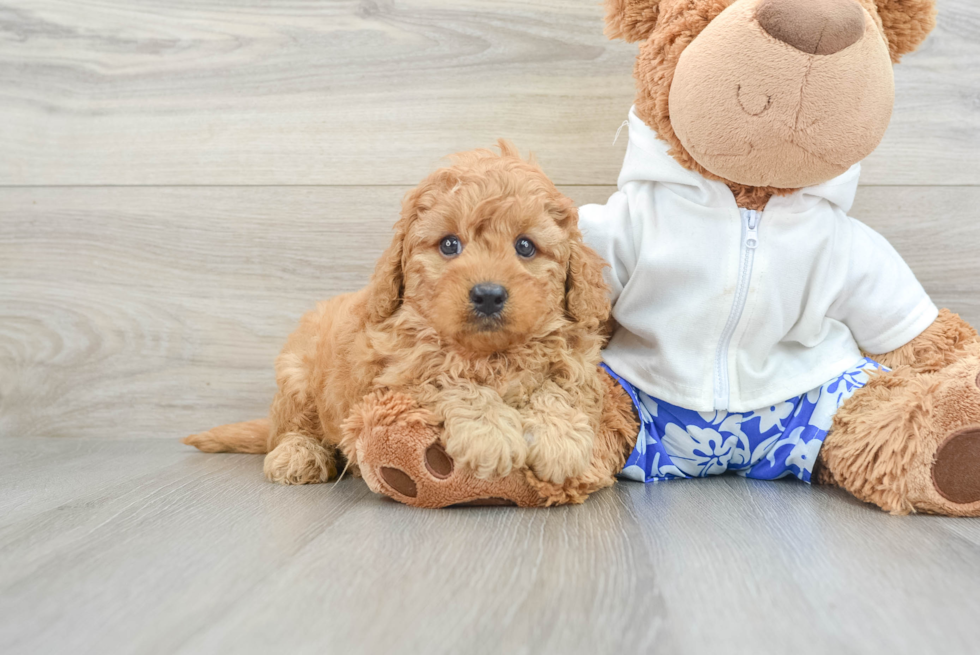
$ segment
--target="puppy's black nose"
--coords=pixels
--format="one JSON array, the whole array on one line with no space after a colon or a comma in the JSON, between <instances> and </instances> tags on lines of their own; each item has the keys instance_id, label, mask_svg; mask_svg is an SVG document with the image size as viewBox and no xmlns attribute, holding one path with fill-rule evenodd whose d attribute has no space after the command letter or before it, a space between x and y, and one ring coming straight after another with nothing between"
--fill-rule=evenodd
<instances>
[{"instance_id":1,"label":"puppy's black nose","mask_svg":"<svg viewBox=\"0 0 980 655\"><path fill-rule=\"evenodd\" d=\"M475 311L478 315L488 317L496 317L500 314L508 297L507 291L503 286L493 283L481 283L472 287L469 295Z\"/></svg>"}]
</instances>

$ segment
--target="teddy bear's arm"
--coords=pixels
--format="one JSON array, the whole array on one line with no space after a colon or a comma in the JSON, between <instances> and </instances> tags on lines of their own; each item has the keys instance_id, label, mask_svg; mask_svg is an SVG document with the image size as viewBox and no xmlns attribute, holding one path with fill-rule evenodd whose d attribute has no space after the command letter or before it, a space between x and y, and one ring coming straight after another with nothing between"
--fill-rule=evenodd
<instances>
[{"instance_id":1,"label":"teddy bear's arm","mask_svg":"<svg viewBox=\"0 0 980 655\"><path fill-rule=\"evenodd\" d=\"M906 344L918 336L933 323L938 315L938 310L910 267L892 245L882 235L856 219L851 218L841 226L840 245L834 248L836 261L832 266L837 272L828 278L828 291L836 295L836 299L827 312L827 317L841 321L847 326L861 349L874 355L890 352Z\"/></svg>"},{"instance_id":2,"label":"teddy bear's arm","mask_svg":"<svg viewBox=\"0 0 980 655\"><path fill-rule=\"evenodd\" d=\"M942 309L937 319L922 334L903 346L888 353L869 356L888 368L894 369L901 366L909 366L920 372L933 372L944 368L964 356L971 344L978 343L978 332L959 316L946 309Z\"/></svg>"}]
</instances>

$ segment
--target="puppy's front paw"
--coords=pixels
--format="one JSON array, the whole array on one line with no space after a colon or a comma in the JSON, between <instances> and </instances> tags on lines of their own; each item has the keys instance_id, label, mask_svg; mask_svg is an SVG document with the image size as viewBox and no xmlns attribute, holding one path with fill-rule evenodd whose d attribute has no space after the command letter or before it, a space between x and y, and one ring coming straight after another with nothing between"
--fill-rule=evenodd
<instances>
[{"instance_id":1,"label":"puppy's front paw","mask_svg":"<svg viewBox=\"0 0 980 655\"><path fill-rule=\"evenodd\" d=\"M527 444L523 435L520 415L512 408L502 405L479 416L468 416L450 415L445 418L446 451L455 461L472 470L477 478L485 479L508 476L513 470L524 466L527 458Z\"/></svg>"},{"instance_id":2,"label":"puppy's front paw","mask_svg":"<svg viewBox=\"0 0 980 655\"><path fill-rule=\"evenodd\" d=\"M276 483L288 485L309 484L326 482L337 474L334 453L313 437L291 432L283 437L277 447L267 454L264 461L264 473L269 480Z\"/></svg>"},{"instance_id":3,"label":"puppy's front paw","mask_svg":"<svg viewBox=\"0 0 980 655\"><path fill-rule=\"evenodd\" d=\"M526 439L529 444L528 465L539 479L561 485L565 480L583 475L590 466L594 443L594 432L588 418L580 412L573 412L569 417L545 416L538 414L526 416L524 422Z\"/></svg>"}]
</instances>

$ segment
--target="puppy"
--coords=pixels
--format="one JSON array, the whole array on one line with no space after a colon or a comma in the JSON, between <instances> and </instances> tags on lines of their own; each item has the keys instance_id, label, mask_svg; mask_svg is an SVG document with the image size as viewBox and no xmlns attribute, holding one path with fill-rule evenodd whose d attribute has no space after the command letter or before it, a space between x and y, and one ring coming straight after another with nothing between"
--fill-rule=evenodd
<instances>
[{"instance_id":1,"label":"puppy","mask_svg":"<svg viewBox=\"0 0 980 655\"><path fill-rule=\"evenodd\" d=\"M365 396L379 390L399 391L415 399L435 425L441 425L446 452L481 478L504 476L526 465L542 480L557 483L584 473L589 465L602 406L602 387L597 368L609 307L600 258L582 243L576 210L533 162L521 159L513 144L500 140L500 155L484 149L456 155L450 167L436 171L405 197L392 244L382 256L367 288L328 300L303 317L275 363L278 388L268 419L224 426L185 438L184 442L207 452L268 452L263 469L270 480L285 484L323 483L336 475L339 461L345 458L356 473L355 434L345 433L344 420Z\"/></svg>"}]
</instances>

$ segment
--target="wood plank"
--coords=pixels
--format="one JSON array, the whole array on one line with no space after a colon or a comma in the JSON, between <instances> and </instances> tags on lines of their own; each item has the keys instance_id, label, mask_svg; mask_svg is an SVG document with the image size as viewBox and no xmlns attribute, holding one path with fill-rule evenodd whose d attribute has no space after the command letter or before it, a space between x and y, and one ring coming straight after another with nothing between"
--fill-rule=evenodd
<instances>
[{"instance_id":1,"label":"wood plank","mask_svg":"<svg viewBox=\"0 0 980 655\"><path fill-rule=\"evenodd\" d=\"M720 652L733 653L920 652L970 653L976 644L977 587L980 582L980 522L932 517L894 518L834 490L789 482L766 483L733 477L652 484L623 483L599 493L583 506L543 510L485 508L433 511L408 508L371 494L361 480L348 479L336 485L281 487L261 479L261 456L200 454L172 440L1 439L0 499L17 497L17 513L0 512L0 651L12 655L47 652L100 653L475 653ZM119 477L120 468L140 474ZM73 476L84 467L88 478Z\"/></svg>"},{"instance_id":2,"label":"wood plank","mask_svg":"<svg viewBox=\"0 0 980 655\"><path fill-rule=\"evenodd\" d=\"M623 483L617 491L643 498L641 526L655 556L654 564L675 639L684 644L698 643L696 652L800 652L927 652L937 647L967 654L977 634L976 627L955 625L949 618L977 605L975 599L958 601L949 596L951 581L961 575L973 578L971 563L977 543L947 531L956 527L975 537L980 531L978 522L919 516L899 520L859 502L840 490L801 485L793 481L771 483L723 477L701 486L701 480L637 488ZM738 626L758 626L759 636L742 639ZM930 616L925 624L917 619Z\"/></svg>"},{"instance_id":3,"label":"wood plank","mask_svg":"<svg viewBox=\"0 0 980 655\"><path fill-rule=\"evenodd\" d=\"M291 0L269 4L218 0L167 2L156 0L7 0L0 9L0 21L7 36L0 45L0 185L413 184L447 153L488 145L502 135L537 153L556 181L567 184L614 184L626 141L610 144L633 99L632 64L637 47L604 39L601 3L572 0L463 0L448 5L441 0ZM980 38L980 6L972 0L939 0L940 26L921 51L896 68L897 101L893 122L884 143L867 163L865 183L917 185L976 184L980 178Z\"/></svg>"},{"instance_id":4,"label":"wood plank","mask_svg":"<svg viewBox=\"0 0 980 655\"><path fill-rule=\"evenodd\" d=\"M223 422L264 415L275 388L271 363L300 316L319 300L361 287L388 241L404 189L160 189L24 189L0 191L0 315L0 434L118 436L175 435Z\"/></svg>"},{"instance_id":5,"label":"wood plank","mask_svg":"<svg viewBox=\"0 0 980 655\"><path fill-rule=\"evenodd\" d=\"M386 244L405 188L128 188L0 189L0 405L0 434L28 436L175 437L217 424L263 416L275 388L271 362L299 317L318 300L362 287ZM980 188L861 188L854 213L893 241L939 304L953 308L974 324L980 324L980 300L978 296L980 227L973 208L980 206ZM614 189L610 187L566 187L565 191L578 202L603 202Z\"/></svg>"}]
</instances>

